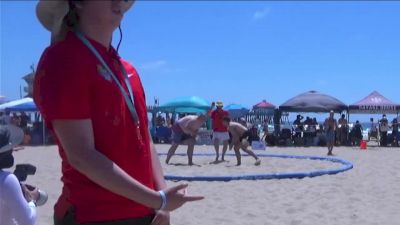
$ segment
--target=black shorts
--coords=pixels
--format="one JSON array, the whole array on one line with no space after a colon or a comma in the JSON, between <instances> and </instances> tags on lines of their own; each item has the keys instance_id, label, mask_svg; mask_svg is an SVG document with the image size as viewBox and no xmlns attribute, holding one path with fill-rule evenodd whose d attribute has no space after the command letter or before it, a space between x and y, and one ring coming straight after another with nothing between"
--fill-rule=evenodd
<instances>
[{"instance_id":1,"label":"black shorts","mask_svg":"<svg viewBox=\"0 0 400 225\"><path fill-rule=\"evenodd\" d=\"M138 218L130 219L119 220L104 222L86 223L82 224L78 224L75 220L75 212L74 208L70 208L64 217L65 218L56 218L54 215L54 225L150 225L155 215Z\"/></svg>"},{"instance_id":2,"label":"black shorts","mask_svg":"<svg viewBox=\"0 0 400 225\"><path fill-rule=\"evenodd\" d=\"M183 131L178 124L174 124L173 128L172 129L172 142L175 144L180 144L184 142L184 141L189 139L193 137L192 136L183 132Z\"/></svg>"},{"instance_id":3,"label":"black shorts","mask_svg":"<svg viewBox=\"0 0 400 225\"><path fill-rule=\"evenodd\" d=\"M239 139L241 143L243 140L247 140L250 136L251 135L250 131L246 131L246 133L245 131Z\"/></svg>"}]
</instances>

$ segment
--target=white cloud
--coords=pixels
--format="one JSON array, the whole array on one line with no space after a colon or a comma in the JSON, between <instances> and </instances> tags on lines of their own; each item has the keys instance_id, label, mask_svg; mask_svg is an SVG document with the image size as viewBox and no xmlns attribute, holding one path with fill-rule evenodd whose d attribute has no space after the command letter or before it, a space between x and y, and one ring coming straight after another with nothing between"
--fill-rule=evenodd
<instances>
[{"instance_id":1,"label":"white cloud","mask_svg":"<svg viewBox=\"0 0 400 225\"><path fill-rule=\"evenodd\" d=\"M152 72L171 73L176 73L184 71L182 68L176 68L172 66L165 60L157 60L155 61L147 62L140 65L138 67L140 70L148 72Z\"/></svg>"},{"instance_id":2,"label":"white cloud","mask_svg":"<svg viewBox=\"0 0 400 225\"><path fill-rule=\"evenodd\" d=\"M166 65L167 67L167 62L164 60L156 60L158 61L149 62L145 63L140 66L141 69L146 70L156 70L164 68Z\"/></svg>"},{"instance_id":3,"label":"white cloud","mask_svg":"<svg viewBox=\"0 0 400 225\"><path fill-rule=\"evenodd\" d=\"M265 8L265 9L257 11L253 14L253 19L256 20L260 20L266 17L270 12L270 8Z\"/></svg>"}]
</instances>

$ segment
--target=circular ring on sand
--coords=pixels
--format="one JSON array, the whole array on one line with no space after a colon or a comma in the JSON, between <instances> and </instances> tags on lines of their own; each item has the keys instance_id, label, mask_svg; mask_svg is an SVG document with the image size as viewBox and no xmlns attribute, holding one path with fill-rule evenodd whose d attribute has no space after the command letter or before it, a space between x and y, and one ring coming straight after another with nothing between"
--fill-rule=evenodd
<instances>
[{"instance_id":1,"label":"circular ring on sand","mask_svg":"<svg viewBox=\"0 0 400 225\"><path fill-rule=\"evenodd\" d=\"M311 156L287 155L263 154L259 154L258 157L267 157L284 158L297 159L314 160L329 161L335 163L339 163L343 165L341 168L336 169L318 170L307 172L299 172L277 173L255 174L242 175L224 176L187 176L169 175L165 175L165 180L180 181L223 181L225 182L235 180L257 180L280 179L290 179L295 178L300 179L310 177L310 178L325 175L332 175L344 172L353 168L353 164L350 162L342 159L325 157ZM194 156L215 156L215 154L194 154ZM186 154L177 154L175 155L186 156ZM225 154L231 156L236 156L233 154ZM166 155L165 153L158 155Z\"/></svg>"}]
</instances>

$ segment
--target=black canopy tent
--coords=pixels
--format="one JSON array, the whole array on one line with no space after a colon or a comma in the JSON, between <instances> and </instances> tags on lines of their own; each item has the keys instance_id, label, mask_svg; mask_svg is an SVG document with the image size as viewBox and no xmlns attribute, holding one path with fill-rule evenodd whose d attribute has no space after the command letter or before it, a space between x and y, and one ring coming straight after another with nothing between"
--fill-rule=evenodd
<instances>
[{"instance_id":1,"label":"black canopy tent","mask_svg":"<svg viewBox=\"0 0 400 225\"><path fill-rule=\"evenodd\" d=\"M340 113L348 109L347 105L335 98L331 96L315 91L308 91L310 92L303 93L292 98L287 101L280 106L279 105L279 110L283 112L308 112L315 113L328 112L333 111L337 113Z\"/></svg>"}]
</instances>

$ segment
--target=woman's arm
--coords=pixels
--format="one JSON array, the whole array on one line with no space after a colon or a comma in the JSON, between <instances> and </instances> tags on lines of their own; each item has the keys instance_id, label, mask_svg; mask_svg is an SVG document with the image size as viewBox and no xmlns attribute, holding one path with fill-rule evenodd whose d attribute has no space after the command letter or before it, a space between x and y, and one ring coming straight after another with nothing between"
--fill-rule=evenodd
<instances>
[{"instance_id":1,"label":"woman's arm","mask_svg":"<svg viewBox=\"0 0 400 225\"><path fill-rule=\"evenodd\" d=\"M55 131L65 151L69 163L74 168L89 178L89 179L112 192L125 197L153 209L159 209L162 204L162 199L159 193L145 186L130 176L117 165L100 152L95 149L92 125L91 119L83 119L81 120L54 120L52 123ZM165 210L171 211L181 206L188 201L202 200L202 196L190 196L181 194L180 191L188 186L182 184L164 189L166 195L168 200Z\"/></svg>"},{"instance_id":2,"label":"woman's arm","mask_svg":"<svg viewBox=\"0 0 400 225\"><path fill-rule=\"evenodd\" d=\"M28 203L24 196L19 182L15 175L11 174L6 177L3 186L3 192L4 196L0 196L0 197L4 199L12 214L6 216L11 216L11 218L15 220L18 224L31 225L35 224L36 218L37 217L36 212L36 208L33 202Z\"/></svg>"},{"instance_id":3,"label":"woman's arm","mask_svg":"<svg viewBox=\"0 0 400 225\"><path fill-rule=\"evenodd\" d=\"M52 124L57 135L65 151L68 161L70 165L96 183L105 188L115 193L154 209L161 207L161 200L158 193L148 188L131 177L117 165L100 152L95 149L92 125L91 119L85 119L83 120L54 120Z\"/></svg>"}]
</instances>

